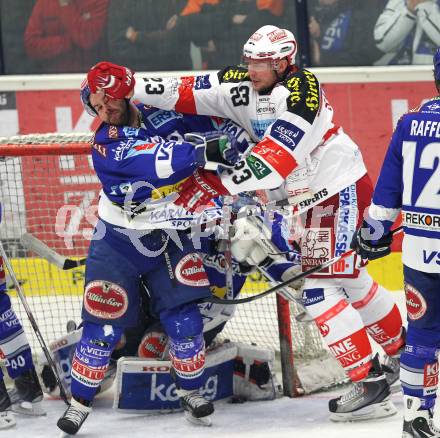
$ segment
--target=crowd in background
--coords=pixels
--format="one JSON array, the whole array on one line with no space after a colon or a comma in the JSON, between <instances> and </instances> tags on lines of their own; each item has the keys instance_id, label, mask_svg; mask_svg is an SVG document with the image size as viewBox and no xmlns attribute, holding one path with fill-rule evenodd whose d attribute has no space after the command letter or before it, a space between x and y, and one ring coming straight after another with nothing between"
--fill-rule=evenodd
<instances>
[{"instance_id":1,"label":"crowd in background","mask_svg":"<svg viewBox=\"0 0 440 438\"><path fill-rule=\"evenodd\" d=\"M240 62L242 45L254 30L265 24L272 24L290 29L296 36L298 19L309 23L305 28L309 35L299 49L309 66L351 66L397 64L431 63L433 50L440 45L440 9L440 0L306 0L306 11L297 9L300 2L291 0L0 0L1 24L1 74L65 73L84 72L97 61L104 59L129 66L136 71L153 71L207 69L215 69Z\"/></svg>"}]
</instances>

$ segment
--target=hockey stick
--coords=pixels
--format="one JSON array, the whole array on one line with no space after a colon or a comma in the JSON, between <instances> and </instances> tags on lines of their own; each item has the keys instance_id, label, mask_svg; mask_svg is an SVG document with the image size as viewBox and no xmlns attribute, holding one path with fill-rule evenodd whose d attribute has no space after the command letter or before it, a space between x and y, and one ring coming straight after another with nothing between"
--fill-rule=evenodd
<instances>
[{"instance_id":1,"label":"hockey stick","mask_svg":"<svg viewBox=\"0 0 440 438\"><path fill-rule=\"evenodd\" d=\"M231 299L234 297L233 284L233 271L232 256L231 243L232 239L233 229L231 225L232 207L232 197L228 196L224 196L224 207L226 207L229 214L223 215L224 225L223 223L224 231L224 245L225 275L226 297Z\"/></svg>"},{"instance_id":2,"label":"hockey stick","mask_svg":"<svg viewBox=\"0 0 440 438\"><path fill-rule=\"evenodd\" d=\"M0 240L0 254L4 262L15 287L17 293L24 308L37 339L43 351L48 363L52 370L60 390L60 395L64 402L69 406L69 404L66 393L62 385L58 371L48 349L31 310L29 306L28 302L20 285L11 264L2 244Z\"/></svg>"},{"instance_id":3,"label":"hockey stick","mask_svg":"<svg viewBox=\"0 0 440 438\"><path fill-rule=\"evenodd\" d=\"M207 298L202 301L216 304L231 305L240 304L244 303L251 302L264 297L272 293L280 290L292 283L322 270L332 265L340 260L344 259L353 254L354 249L350 249L341 255L333 258L325 262L299 274L261 293L246 298L225 300L220 298L214 297ZM400 226L390 232L393 235L400 233L403 229L403 226Z\"/></svg>"},{"instance_id":4,"label":"hockey stick","mask_svg":"<svg viewBox=\"0 0 440 438\"><path fill-rule=\"evenodd\" d=\"M78 260L71 259L61 255L49 247L39 239L29 233L24 233L21 237L21 243L28 249L34 252L45 259L50 263L56 266L60 269L65 270L69 270L84 265L86 261L86 257Z\"/></svg>"}]
</instances>

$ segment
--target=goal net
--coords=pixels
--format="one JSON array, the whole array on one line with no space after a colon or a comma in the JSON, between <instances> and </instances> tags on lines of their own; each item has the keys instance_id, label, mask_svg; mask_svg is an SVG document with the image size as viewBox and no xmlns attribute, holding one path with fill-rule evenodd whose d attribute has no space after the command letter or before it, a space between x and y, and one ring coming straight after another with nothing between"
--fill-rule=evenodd
<instances>
[{"instance_id":1,"label":"goal net","mask_svg":"<svg viewBox=\"0 0 440 438\"><path fill-rule=\"evenodd\" d=\"M74 260L86 257L95 219L97 214L97 201L100 185L93 168L90 153L91 134L41 134L0 138L0 188L2 215L0 238L45 341L49 344L65 333L68 321L80 322L82 295L84 284L84 266L65 270L32 251L23 236L30 235L37 239L60 255ZM265 298L237 306L236 314L226 325L221 335L231 340L269 347L277 352L283 366L283 385L294 385L294 393L301 391L310 392L345 381L345 375L338 363L329 353L314 322L298 322L295 317L301 310L295 302L288 302L273 294ZM12 282L8 281L9 292L15 309L23 324L34 353L41 351L22 306L16 295ZM254 294L267 289L270 285L260 274L253 274L247 279L243 294Z\"/></svg>"}]
</instances>

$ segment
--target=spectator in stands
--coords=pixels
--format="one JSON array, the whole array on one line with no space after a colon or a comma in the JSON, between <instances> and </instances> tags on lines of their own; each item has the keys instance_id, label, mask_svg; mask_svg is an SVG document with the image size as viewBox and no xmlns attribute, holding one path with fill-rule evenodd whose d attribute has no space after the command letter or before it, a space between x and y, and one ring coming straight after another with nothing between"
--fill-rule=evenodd
<instances>
[{"instance_id":1,"label":"spectator in stands","mask_svg":"<svg viewBox=\"0 0 440 438\"><path fill-rule=\"evenodd\" d=\"M2 72L8 74L23 74L36 73L37 69L32 60L28 58L24 48L24 35L27 24L36 0L22 0L18 2L15 0L1 0L0 6L1 28L1 39L3 51L3 67Z\"/></svg>"},{"instance_id":2,"label":"spectator in stands","mask_svg":"<svg viewBox=\"0 0 440 438\"><path fill-rule=\"evenodd\" d=\"M37 0L28 23L25 33L25 48L28 56L39 63L43 71L48 73L63 72L79 72L85 70L89 65L94 63L106 53L105 46L104 30L107 18L108 0Z\"/></svg>"},{"instance_id":3,"label":"spectator in stands","mask_svg":"<svg viewBox=\"0 0 440 438\"><path fill-rule=\"evenodd\" d=\"M440 44L440 0L389 0L378 19L374 29L374 37L378 48L385 53L379 64L431 64L433 55L436 49Z\"/></svg>"},{"instance_id":4,"label":"spectator in stands","mask_svg":"<svg viewBox=\"0 0 440 438\"><path fill-rule=\"evenodd\" d=\"M192 66L190 54L190 46L191 38L187 31L183 31L179 22L184 8L197 8L197 5L188 5L188 0L169 0L165 2L160 2L156 0L121 0L111 2L109 11L108 40L110 52L110 59L116 62L129 65L135 70L190 70ZM194 33L199 33L200 29L193 29Z\"/></svg>"},{"instance_id":5,"label":"spectator in stands","mask_svg":"<svg viewBox=\"0 0 440 438\"><path fill-rule=\"evenodd\" d=\"M362 2L347 0L315 0L309 10L309 23L310 43L312 64L318 66L346 66L371 65L380 57L380 53L375 46L372 35L374 24L378 15L379 7L375 8L377 1Z\"/></svg>"},{"instance_id":6,"label":"spectator in stands","mask_svg":"<svg viewBox=\"0 0 440 438\"><path fill-rule=\"evenodd\" d=\"M280 25L284 23L285 0L221 0L218 4L210 8L206 7L201 11L205 13L205 20L211 23L210 30L211 34L210 39L210 53L205 53L205 66L209 68L219 68L225 65L234 65L241 58L242 46L241 42L256 28L267 24Z\"/></svg>"}]
</instances>

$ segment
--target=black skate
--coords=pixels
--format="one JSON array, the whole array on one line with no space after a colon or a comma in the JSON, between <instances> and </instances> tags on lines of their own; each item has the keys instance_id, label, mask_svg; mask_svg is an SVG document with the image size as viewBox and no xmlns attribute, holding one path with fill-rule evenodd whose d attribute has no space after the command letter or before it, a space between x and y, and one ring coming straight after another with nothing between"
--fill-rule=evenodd
<instances>
[{"instance_id":1,"label":"black skate","mask_svg":"<svg viewBox=\"0 0 440 438\"><path fill-rule=\"evenodd\" d=\"M196 425L211 426L212 422L209 416L214 412L214 407L212 403L207 400L200 394L198 390L190 391L179 389L176 391L180 398L180 403L185 412L185 416L188 421Z\"/></svg>"},{"instance_id":2,"label":"black skate","mask_svg":"<svg viewBox=\"0 0 440 438\"><path fill-rule=\"evenodd\" d=\"M393 393L401 391L400 376L400 361L399 357L392 357L386 355L382 363L382 368L385 373L386 379L388 384L390 388L391 393Z\"/></svg>"},{"instance_id":3,"label":"black skate","mask_svg":"<svg viewBox=\"0 0 440 438\"><path fill-rule=\"evenodd\" d=\"M91 411L92 410L91 406L87 406L79 401L72 397L70 406L67 409L57 423L58 428L64 432L70 435L75 435L79 430Z\"/></svg>"},{"instance_id":4,"label":"black skate","mask_svg":"<svg viewBox=\"0 0 440 438\"><path fill-rule=\"evenodd\" d=\"M1 379L0 384L0 429L7 429L15 426L16 422L14 417L10 410L11 406L11 401L8 393L3 379Z\"/></svg>"},{"instance_id":5,"label":"black skate","mask_svg":"<svg viewBox=\"0 0 440 438\"><path fill-rule=\"evenodd\" d=\"M405 408L403 430L402 438L440 438L440 431L433 425L433 415L431 410L420 410L421 402L419 398L407 396L404 396L404 404Z\"/></svg>"},{"instance_id":6,"label":"black skate","mask_svg":"<svg viewBox=\"0 0 440 438\"><path fill-rule=\"evenodd\" d=\"M31 369L23 373L14 379L14 387L9 391L9 395L12 405L12 412L23 414L25 415L38 416L46 415L46 413L42 407L43 394L34 366Z\"/></svg>"},{"instance_id":7,"label":"black skate","mask_svg":"<svg viewBox=\"0 0 440 438\"><path fill-rule=\"evenodd\" d=\"M387 417L395 414L397 411L390 399L390 388L387 382L385 374L382 370L377 355L372 362L372 366L366 379L360 382L353 383L351 390L347 393L337 398L330 400L329 405L329 409L331 413L330 419L335 422L358 421Z\"/></svg>"}]
</instances>

